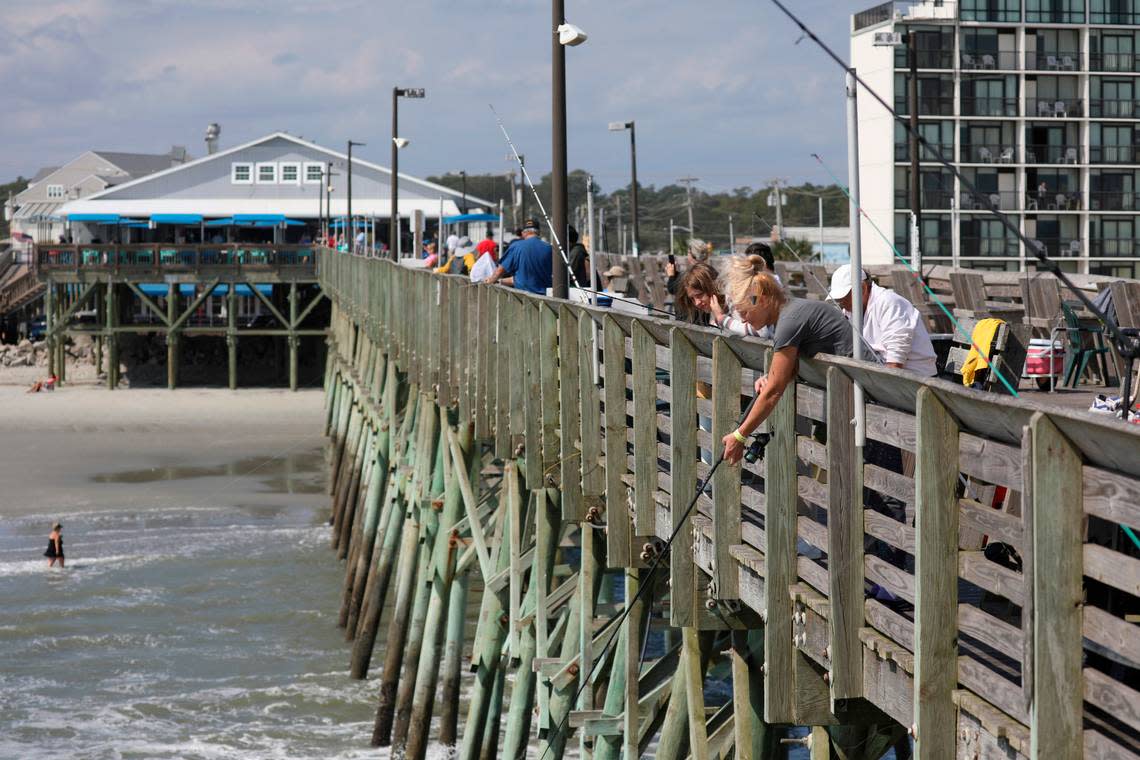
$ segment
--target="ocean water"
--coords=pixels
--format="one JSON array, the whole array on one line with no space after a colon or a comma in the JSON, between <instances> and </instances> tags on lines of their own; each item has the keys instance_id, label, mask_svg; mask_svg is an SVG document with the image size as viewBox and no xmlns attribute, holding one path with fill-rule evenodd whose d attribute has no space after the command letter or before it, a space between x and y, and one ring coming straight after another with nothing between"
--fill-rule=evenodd
<instances>
[{"instance_id":1,"label":"ocean water","mask_svg":"<svg viewBox=\"0 0 1140 760\"><path fill-rule=\"evenodd\" d=\"M95 510L55 515L63 524L68 567L48 569L43 554L51 521L23 516L0 525L0 758L176 758L190 760L253 758L376 758L368 745L376 698L376 681L353 681L347 676L348 649L336 624L343 568L329 549L329 531L311 496L295 506L285 497L279 507L192 506L141 511Z\"/></svg>"}]
</instances>

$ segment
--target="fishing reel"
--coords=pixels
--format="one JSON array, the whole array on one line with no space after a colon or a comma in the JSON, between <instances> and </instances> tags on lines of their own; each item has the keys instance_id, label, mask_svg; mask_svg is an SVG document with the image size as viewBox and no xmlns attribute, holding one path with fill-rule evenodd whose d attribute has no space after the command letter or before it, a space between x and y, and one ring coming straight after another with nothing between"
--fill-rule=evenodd
<instances>
[{"instance_id":1,"label":"fishing reel","mask_svg":"<svg viewBox=\"0 0 1140 760\"><path fill-rule=\"evenodd\" d=\"M753 435L743 455L743 460L750 464L754 464L759 461L763 460L766 447L771 439L771 434L762 432Z\"/></svg>"}]
</instances>

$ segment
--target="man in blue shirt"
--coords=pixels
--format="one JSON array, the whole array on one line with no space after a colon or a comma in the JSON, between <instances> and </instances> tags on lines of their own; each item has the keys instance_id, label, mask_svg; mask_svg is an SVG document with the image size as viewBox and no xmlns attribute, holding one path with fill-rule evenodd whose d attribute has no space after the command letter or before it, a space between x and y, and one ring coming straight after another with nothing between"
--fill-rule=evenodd
<instances>
[{"instance_id":1,"label":"man in blue shirt","mask_svg":"<svg viewBox=\"0 0 1140 760\"><path fill-rule=\"evenodd\" d=\"M509 247L494 274L484 282L491 284L498 282L526 291L544 295L552 283L552 246L538 237L539 225L534 219L528 219L523 227L521 240L514 241Z\"/></svg>"}]
</instances>

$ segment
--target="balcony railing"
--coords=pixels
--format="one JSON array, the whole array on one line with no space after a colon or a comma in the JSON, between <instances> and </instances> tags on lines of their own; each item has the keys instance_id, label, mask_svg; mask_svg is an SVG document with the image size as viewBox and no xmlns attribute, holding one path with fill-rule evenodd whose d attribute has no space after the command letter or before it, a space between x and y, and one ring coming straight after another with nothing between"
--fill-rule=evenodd
<instances>
[{"instance_id":1,"label":"balcony railing","mask_svg":"<svg viewBox=\"0 0 1140 760\"><path fill-rule=\"evenodd\" d=\"M1016 147L1009 145L998 144L992 145L964 144L961 149L961 162L966 163L1013 163L1017 161Z\"/></svg>"},{"instance_id":2,"label":"balcony railing","mask_svg":"<svg viewBox=\"0 0 1140 760\"><path fill-rule=\"evenodd\" d=\"M960 240L960 256L967 257L990 256L995 257L1017 257L1019 253L1018 241L1013 238L997 238L962 236Z\"/></svg>"},{"instance_id":3,"label":"balcony railing","mask_svg":"<svg viewBox=\"0 0 1140 760\"><path fill-rule=\"evenodd\" d=\"M953 51L942 49L921 49L916 52L916 66L920 69L954 69ZM895 69L909 69L909 61L907 48L903 46L895 50Z\"/></svg>"},{"instance_id":4,"label":"balcony railing","mask_svg":"<svg viewBox=\"0 0 1140 760\"><path fill-rule=\"evenodd\" d=\"M1034 9L1027 8L1025 14L1025 23L1030 24L1038 23L1059 24L1083 24L1085 17L1082 1L1080 10L1070 9L1050 9L1046 8Z\"/></svg>"},{"instance_id":5,"label":"balcony railing","mask_svg":"<svg viewBox=\"0 0 1140 760\"><path fill-rule=\"evenodd\" d=\"M1032 118L1074 118L1083 116L1084 102L1075 98L1044 97L1027 99L1026 104L1026 116Z\"/></svg>"},{"instance_id":6,"label":"balcony railing","mask_svg":"<svg viewBox=\"0 0 1140 760\"><path fill-rule=\"evenodd\" d=\"M886 22L892 19L894 7L894 2L886 2L855 14L853 18L853 31L857 32L863 29L877 24Z\"/></svg>"},{"instance_id":7,"label":"balcony railing","mask_svg":"<svg viewBox=\"0 0 1140 760\"><path fill-rule=\"evenodd\" d=\"M1089 23L1094 24L1123 25L1133 25L1140 24L1140 12L1126 11L1094 11L1090 12L1090 19Z\"/></svg>"},{"instance_id":8,"label":"balcony railing","mask_svg":"<svg viewBox=\"0 0 1140 760\"><path fill-rule=\"evenodd\" d=\"M1089 70L1095 72L1140 72L1140 54L1126 53L1109 53L1098 52L1089 54Z\"/></svg>"},{"instance_id":9,"label":"balcony railing","mask_svg":"<svg viewBox=\"0 0 1140 760\"><path fill-rule=\"evenodd\" d=\"M963 5L960 11L960 20L967 21L1001 23L1015 23L1021 21L1020 3L1011 3L1014 7L1001 8L995 7L986 7L986 3L975 2ZM975 7L967 7L969 5Z\"/></svg>"},{"instance_id":10,"label":"balcony railing","mask_svg":"<svg viewBox=\"0 0 1140 760\"><path fill-rule=\"evenodd\" d=\"M1091 191L1090 196L1090 211L1131 211L1137 209L1136 194L1132 192L1110 191Z\"/></svg>"},{"instance_id":11,"label":"balcony railing","mask_svg":"<svg viewBox=\"0 0 1140 760\"><path fill-rule=\"evenodd\" d=\"M1060 191L1048 189L1043 191L1035 190L1027 194L1025 209L1029 211L1076 211L1083 210L1083 194L1079 191Z\"/></svg>"},{"instance_id":12,"label":"balcony railing","mask_svg":"<svg viewBox=\"0 0 1140 760\"><path fill-rule=\"evenodd\" d=\"M1018 99L1014 97L961 97L961 115L968 116L1001 117L1013 118L1018 116Z\"/></svg>"},{"instance_id":13,"label":"balcony railing","mask_svg":"<svg viewBox=\"0 0 1140 760\"><path fill-rule=\"evenodd\" d=\"M1033 239L1041 243L1050 257L1077 257L1081 256L1082 244L1078 238L1063 237L1037 237Z\"/></svg>"},{"instance_id":14,"label":"balcony railing","mask_svg":"<svg viewBox=\"0 0 1140 760\"><path fill-rule=\"evenodd\" d=\"M954 116L954 97L919 96L919 116ZM900 95L895 98L895 112L901 115L910 115L908 99L905 95Z\"/></svg>"},{"instance_id":15,"label":"balcony railing","mask_svg":"<svg viewBox=\"0 0 1140 760\"><path fill-rule=\"evenodd\" d=\"M246 271L291 270L290 274L315 275L316 260L314 247L307 245L245 244L215 245L190 245L148 244L136 245L81 244L77 245L36 245L36 262L39 271L101 271L115 273L152 273L158 276L177 273L204 274L236 273Z\"/></svg>"},{"instance_id":16,"label":"balcony railing","mask_svg":"<svg viewBox=\"0 0 1140 760\"><path fill-rule=\"evenodd\" d=\"M1033 71L1056 72L1076 72L1081 70L1081 56L1079 51L1032 51L1025 54L1025 69Z\"/></svg>"},{"instance_id":17,"label":"balcony railing","mask_svg":"<svg viewBox=\"0 0 1140 760\"><path fill-rule=\"evenodd\" d=\"M1030 144L1026 149L1026 164L1081 164L1082 151L1080 148L1072 146L1063 146Z\"/></svg>"},{"instance_id":18,"label":"balcony railing","mask_svg":"<svg viewBox=\"0 0 1140 760\"><path fill-rule=\"evenodd\" d=\"M1021 57L1016 51L962 51L960 55L960 69L967 71L996 70L1019 70Z\"/></svg>"},{"instance_id":19,"label":"balcony railing","mask_svg":"<svg viewBox=\"0 0 1140 760\"><path fill-rule=\"evenodd\" d=\"M1090 146L1090 164L1140 164L1140 146L1123 146L1115 145L1097 146Z\"/></svg>"},{"instance_id":20,"label":"balcony railing","mask_svg":"<svg viewBox=\"0 0 1140 760\"><path fill-rule=\"evenodd\" d=\"M1094 239L1090 241L1090 255L1094 257L1140 257L1140 239L1123 238L1121 239Z\"/></svg>"},{"instance_id":21,"label":"balcony railing","mask_svg":"<svg viewBox=\"0 0 1140 760\"><path fill-rule=\"evenodd\" d=\"M986 192L981 193L997 210L1008 211L1018 211L1018 201L1019 193L1015 191L1002 191ZM959 198L959 208L964 211L987 210L985 204L981 199L967 192L961 192Z\"/></svg>"},{"instance_id":22,"label":"balcony railing","mask_svg":"<svg viewBox=\"0 0 1140 760\"><path fill-rule=\"evenodd\" d=\"M922 190L920 200L923 209L948 210L952 208L953 194L952 190ZM895 189L895 209L910 209L910 193L908 189Z\"/></svg>"},{"instance_id":23,"label":"balcony railing","mask_svg":"<svg viewBox=\"0 0 1140 760\"><path fill-rule=\"evenodd\" d=\"M1090 116L1094 118L1135 118L1140 115L1140 100L1132 99L1092 99L1090 103Z\"/></svg>"},{"instance_id":24,"label":"balcony railing","mask_svg":"<svg viewBox=\"0 0 1140 760\"><path fill-rule=\"evenodd\" d=\"M934 154L927 146L932 146L938 150L945 159L953 161L954 149L953 143L928 143L919 146L920 161L936 161L937 159ZM909 147L909 143L895 143L895 162L909 161L910 157Z\"/></svg>"}]
</instances>

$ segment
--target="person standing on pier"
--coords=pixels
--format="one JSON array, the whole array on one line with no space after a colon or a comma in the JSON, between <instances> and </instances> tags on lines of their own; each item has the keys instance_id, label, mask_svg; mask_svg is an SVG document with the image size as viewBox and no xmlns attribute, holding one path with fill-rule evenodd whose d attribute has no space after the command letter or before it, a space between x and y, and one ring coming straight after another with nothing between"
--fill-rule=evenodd
<instances>
[{"instance_id":1,"label":"person standing on pier","mask_svg":"<svg viewBox=\"0 0 1140 760\"><path fill-rule=\"evenodd\" d=\"M757 254L734 260L725 276L725 291L743 320L755 330L774 325L773 356L768 373L756 381L755 388L758 396L748 415L739 427L722 438L725 460L731 464L738 462L743 455L747 439L772 412L782 395L796 375L799 355L811 357L819 353L847 356L852 355L852 338L850 326L839 310L824 302L789 297L767 269L764 259Z\"/></svg>"},{"instance_id":2,"label":"person standing on pier","mask_svg":"<svg viewBox=\"0 0 1140 760\"><path fill-rule=\"evenodd\" d=\"M62 535L62 525L57 521L53 526L51 533L49 535L49 543L47 549L44 553L44 556L49 558L49 569L58 560L61 568L65 567L65 560Z\"/></svg>"},{"instance_id":3,"label":"person standing on pier","mask_svg":"<svg viewBox=\"0 0 1140 760\"><path fill-rule=\"evenodd\" d=\"M494 284L501 281L505 284L512 284L517 289L543 295L552 284L552 246L539 237L539 223L533 219L528 219L522 230L522 239L513 243L502 258L496 271L483 283ZM507 277L511 279L511 283L506 282Z\"/></svg>"}]
</instances>

